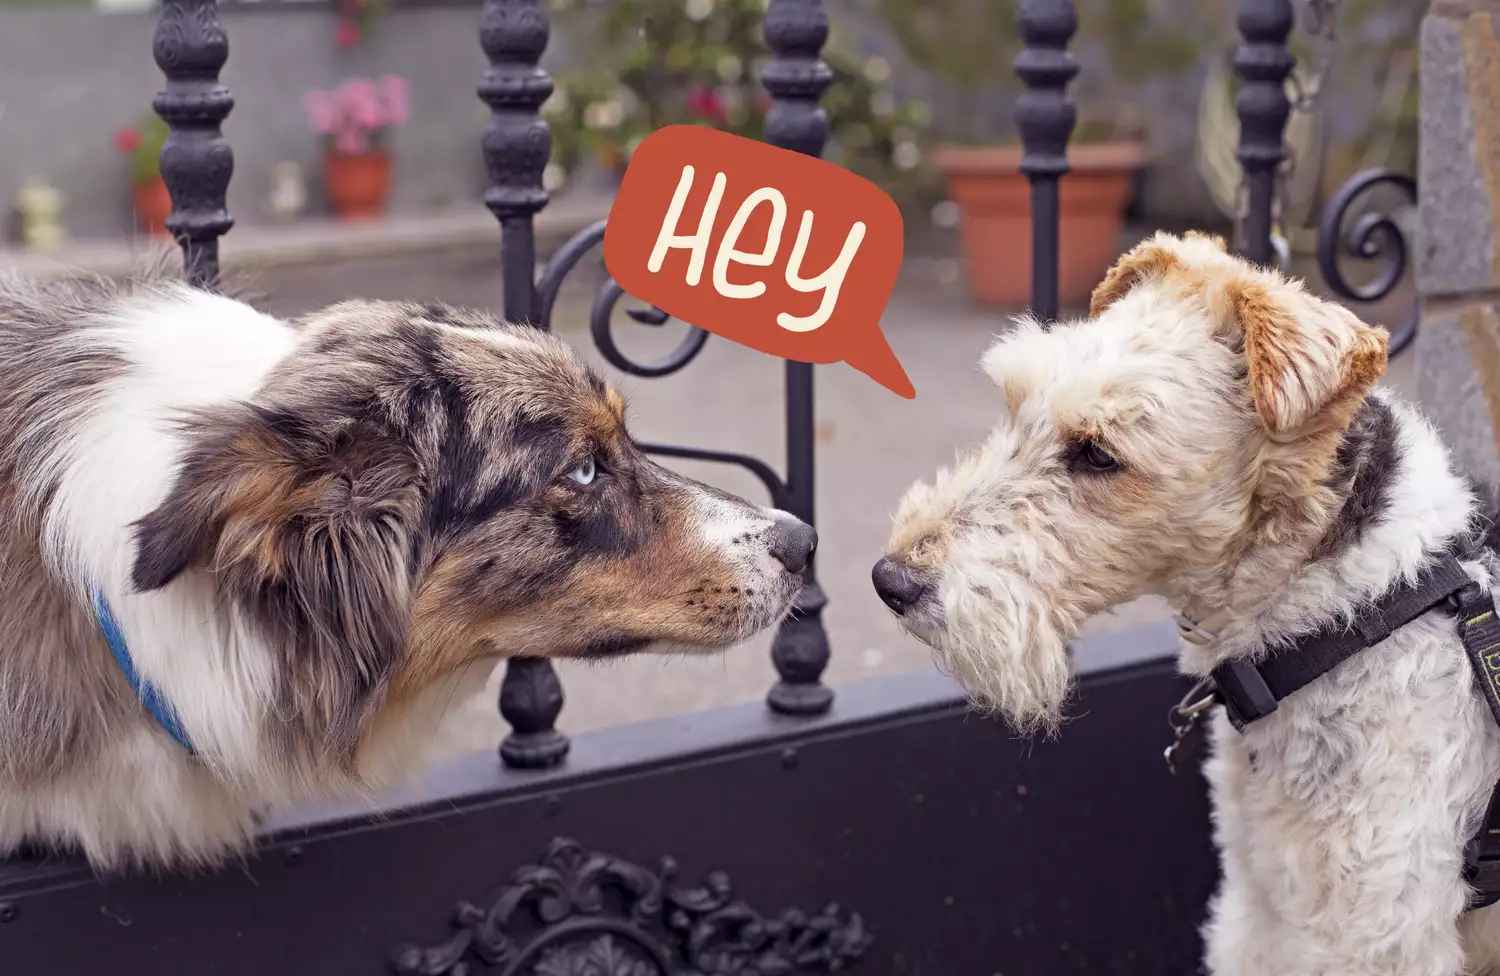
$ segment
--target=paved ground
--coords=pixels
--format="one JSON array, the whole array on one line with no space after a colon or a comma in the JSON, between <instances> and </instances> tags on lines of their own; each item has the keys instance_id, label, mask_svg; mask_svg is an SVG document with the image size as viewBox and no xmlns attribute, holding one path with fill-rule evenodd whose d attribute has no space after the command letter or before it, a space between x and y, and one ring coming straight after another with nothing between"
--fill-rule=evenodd
<instances>
[{"instance_id":1,"label":"paved ground","mask_svg":"<svg viewBox=\"0 0 1500 976\"><path fill-rule=\"evenodd\" d=\"M826 679L834 683L931 666L927 649L902 635L871 590L868 572L886 537L891 506L914 479L927 476L985 433L993 412L994 392L975 366L979 355L1006 323L1005 315L972 307L942 253L913 262L885 316L885 331L919 392L915 401L903 401L843 364L819 368L817 393L819 569L830 603L824 616L834 648ZM728 342L712 338L697 362L676 375L654 380L635 380L605 368L628 395L636 435L654 440L746 451L779 464L783 451L781 362ZM687 660L642 658L605 667L561 666L568 700L560 724L572 732L760 698L774 679L767 636L721 656ZM498 306L499 270L494 258L450 255L411 259L382 259L338 266L268 269L250 284L273 310L293 312L351 295L443 300L458 304ZM453 718L442 751L491 748L505 731L491 694ZM587 332L588 286L566 291L554 318L555 328L601 366ZM680 324L653 331L626 321L617 327L628 352L643 358L661 354L680 336ZM749 475L706 464L680 463L680 470L750 497L760 497ZM1090 631L1108 630L1165 616L1165 607L1144 600L1091 623ZM1411 362L1397 361L1390 380L1398 388L1410 387ZM1410 298L1405 292L1392 300L1392 309Z\"/></svg>"}]
</instances>

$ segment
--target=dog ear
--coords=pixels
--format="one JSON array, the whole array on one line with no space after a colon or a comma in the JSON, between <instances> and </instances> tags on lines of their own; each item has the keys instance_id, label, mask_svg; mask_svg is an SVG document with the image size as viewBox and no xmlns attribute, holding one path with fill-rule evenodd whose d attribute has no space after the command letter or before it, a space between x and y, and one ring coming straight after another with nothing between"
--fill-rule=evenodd
<instances>
[{"instance_id":1,"label":"dog ear","mask_svg":"<svg viewBox=\"0 0 1500 976\"><path fill-rule=\"evenodd\" d=\"M1227 256L1227 243L1221 236L1189 231L1180 238L1164 232L1159 232L1137 245L1121 257L1091 294L1090 317L1097 317L1142 281L1186 268L1196 258L1200 264L1206 248Z\"/></svg>"},{"instance_id":2,"label":"dog ear","mask_svg":"<svg viewBox=\"0 0 1500 976\"><path fill-rule=\"evenodd\" d=\"M246 407L215 419L187 460L165 501L137 524L133 581L141 591L161 588L192 567L210 568L222 593L261 628L280 657L286 702L325 755L350 762L366 717L383 697L388 679L408 644L414 533L421 507L417 464L393 440L355 419L310 421L281 412Z\"/></svg>"},{"instance_id":3,"label":"dog ear","mask_svg":"<svg viewBox=\"0 0 1500 976\"><path fill-rule=\"evenodd\" d=\"M1090 305L1090 317L1097 317L1137 285L1148 278L1161 276L1173 269L1181 267L1181 260L1162 235L1156 235L1131 249L1119 259L1092 293Z\"/></svg>"},{"instance_id":4,"label":"dog ear","mask_svg":"<svg viewBox=\"0 0 1500 976\"><path fill-rule=\"evenodd\" d=\"M1383 328L1368 326L1343 307L1309 295L1286 282L1287 295L1276 295L1274 286L1252 277L1230 280L1223 290L1242 333L1251 392L1260 420L1274 440L1292 440L1317 428L1345 427L1386 369L1388 333Z\"/></svg>"}]
</instances>

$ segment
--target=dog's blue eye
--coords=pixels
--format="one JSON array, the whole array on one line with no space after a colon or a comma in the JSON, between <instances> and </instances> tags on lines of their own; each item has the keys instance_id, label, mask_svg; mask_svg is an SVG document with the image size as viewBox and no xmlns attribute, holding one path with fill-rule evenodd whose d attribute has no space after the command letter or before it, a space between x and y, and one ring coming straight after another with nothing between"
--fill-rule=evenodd
<instances>
[{"instance_id":1,"label":"dog's blue eye","mask_svg":"<svg viewBox=\"0 0 1500 976\"><path fill-rule=\"evenodd\" d=\"M569 473L569 478L578 484L584 486L591 484L595 480L596 472L596 466L593 459L589 458L576 465Z\"/></svg>"}]
</instances>

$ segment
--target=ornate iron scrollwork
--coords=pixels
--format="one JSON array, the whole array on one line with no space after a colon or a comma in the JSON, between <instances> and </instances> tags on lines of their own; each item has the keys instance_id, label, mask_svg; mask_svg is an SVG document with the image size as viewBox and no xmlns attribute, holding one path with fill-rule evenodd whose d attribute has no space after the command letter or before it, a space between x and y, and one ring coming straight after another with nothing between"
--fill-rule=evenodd
<instances>
[{"instance_id":1,"label":"ornate iron scrollwork","mask_svg":"<svg viewBox=\"0 0 1500 976\"><path fill-rule=\"evenodd\" d=\"M653 378L675 373L692 362L703 348L710 333L689 324L687 334L674 350L660 360L642 363L629 358L617 347L612 330L613 311L626 292L610 277L601 287L594 300L590 321L591 331L596 347L612 365L631 375ZM560 247L542 269L537 279L537 323L550 330L553 311L564 281L590 251L602 244L607 221L601 220L577 233ZM656 455L734 465L750 471L766 488L774 507L787 508L790 503L785 482L769 465L757 458L745 454L680 446L643 443L639 445L643 451ZM654 307L626 309L626 314L641 325L661 326L672 320L667 312Z\"/></svg>"},{"instance_id":2,"label":"ornate iron scrollwork","mask_svg":"<svg viewBox=\"0 0 1500 976\"><path fill-rule=\"evenodd\" d=\"M1320 220L1317 242L1317 257L1320 270L1330 289L1343 300L1368 303L1379 301L1392 293L1404 274L1409 260L1407 241L1394 217L1387 213L1365 211L1346 231L1344 225L1356 201L1378 186L1388 185L1400 191L1414 203L1417 198L1417 183L1411 176L1386 169L1370 169L1357 174L1343 184L1325 207ZM1379 278L1363 286L1354 286L1346 278L1340 265L1341 254L1365 260L1383 259L1384 264ZM1415 336L1419 315L1415 304L1403 323L1393 333L1389 342L1389 355L1394 356L1403 350Z\"/></svg>"},{"instance_id":3,"label":"ornate iron scrollwork","mask_svg":"<svg viewBox=\"0 0 1500 976\"><path fill-rule=\"evenodd\" d=\"M709 336L708 332L690 325L684 338L674 350L661 360L642 364L625 355L614 340L612 322L614 309L626 292L610 277L597 293L590 316L591 333L596 346L611 365L631 375L652 378L668 375L686 367L701 351ZM574 235L558 249L540 273L536 287L537 295L538 321L544 328L550 328L553 309L564 280L587 253L602 244L607 221L600 220ZM671 320L671 316L660 308L651 307L643 309L627 309L626 314L641 325L659 327Z\"/></svg>"},{"instance_id":4,"label":"ornate iron scrollwork","mask_svg":"<svg viewBox=\"0 0 1500 976\"><path fill-rule=\"evenodd\" d=\"M534 969L535 976L654 976L661 971L650 963L637 957L610 935L606 934L575 947L564 947L546 951Z\"/></svg>"},{"instance_id":5,"label":"ornate iron scrollwork","mask_svg":"<svg viewBox=\"0 0 1500 976\"><path fill-rule=\"evenodd\" d=\"M464 901L455 909L453 937L434 946L400 945L392 955L394 971L402 976L473 976L488 970L508 976L776 976L843 971L866 951L873 939L858 914L844 913L835 903L812 915L790 908L769 919L734 897L730 880L721 872L711 873L701 887L674 888L677 867L668 857L656 872L602 853L589 852L571 839L555 839L539 864L522 867L485 909Z\"/></svg>"},{"instance_id":6,"label":"ornate iron scrollwork","mask_svg":"<svg viewBox=\"0 0 1500 976\"><path fill-rule=\"evenodd\" d=\"M763 20L764 38L773 55L762 74L762 82L772 101L766 117L766 140L775 146L815 156L820 155L827 138L829 122L818 101L834 77L820 54L830 31L822 0L769 0ZM814 386L812 364L790 361L786 365L787 466L784 479L761 460L743 454L664 445L641 445L643 450L660 455L736 465L751 471L768 488L773 504L811 524L814 520ZM821 715L830 709L834 692L820 680L830 656L828 637L820 616L827 600L810 567L804 588L773 639L772 658L780 679L766 696L769 707L784 714ZM641 363L622 352L613 335L613 313L626 292L611 278L597 292L589 318L595 346L614 367L637 377L658 377L675 373L691 363L706 345L709 333L692 325L675 348L659 360ZM603 240L606 223L600 220L563 244L535 279L535 323L547 328L565 277ZM672 317L658 307L626 309L633 321L653 328L665 325ZM537 0L504 0L506 4L532 6ZM487 0L486 7L502 5L502 0Z\"/></svg>"}]
</instances>

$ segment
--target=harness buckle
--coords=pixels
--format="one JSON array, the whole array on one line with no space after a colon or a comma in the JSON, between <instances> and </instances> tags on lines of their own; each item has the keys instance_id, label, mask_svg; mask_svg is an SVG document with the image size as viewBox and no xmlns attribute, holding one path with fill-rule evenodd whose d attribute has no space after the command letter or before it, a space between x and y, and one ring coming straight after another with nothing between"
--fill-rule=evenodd
<instances>
[{"instance_id":1,"label":"harness buckle","mask_svg":"<svg viewBox=\"0 0 1500 976\"><path fill-rule=\"evenodd\" d=\"M1236 660L1227 662L1214 670L1214 680L1223 699L1228 717L1237 731L1243 732L1248 725L1277 711L1278 705L1277 700L1257 668L1245 662Z\"/></svg>"},{"instance_id":2,"label":"harness buckle","mask_svg":"<svg viewBox=\"0 0 1500 976\"><path fill-rule=\"evenodd\" d=\"M1460 623L1485 609L1493 609L1493 601L1488 589L1471 579L1465 585L1447 597L1447 603L1461 618Z\"/></svg>"}]
</instances>

